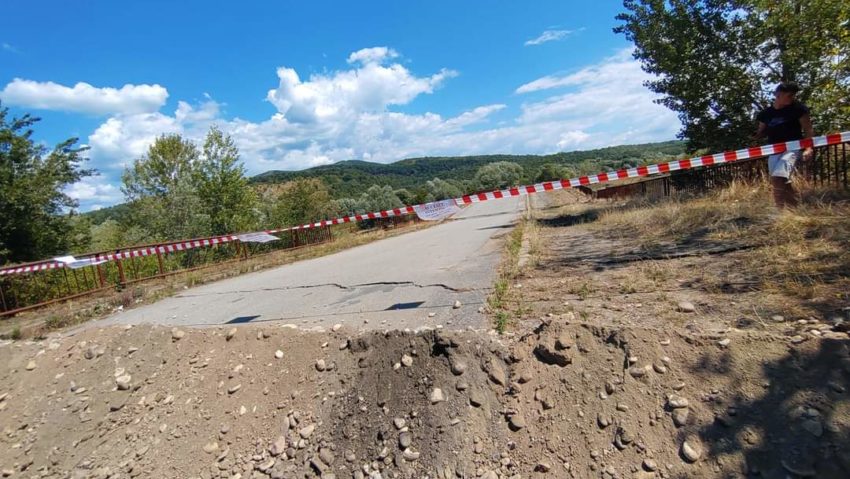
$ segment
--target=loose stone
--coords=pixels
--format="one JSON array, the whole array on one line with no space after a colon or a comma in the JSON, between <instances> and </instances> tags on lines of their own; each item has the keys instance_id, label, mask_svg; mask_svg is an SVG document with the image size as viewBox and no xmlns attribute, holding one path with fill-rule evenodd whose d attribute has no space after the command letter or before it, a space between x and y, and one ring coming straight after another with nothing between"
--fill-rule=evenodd
<instances>
[{"instance_id":1,"label":"loose stone","mask_svg":"<svg viewBox=\"0 0 850 479\"><path fill-rule=\"evenodd\" d=\"M697 461L701 456L702 452L699 445L688 440L685 440L682 445L681 450L683 456L687 461L692 463Z\"/></svg>"},{"instance_id":2,"label":"loose stone","mask_svg":"<svg viewBox=\"0 0 850 479\"><path fill-rule=\"evenodd\" d=\"M696 311L696 308L693 303L686 301L680 301L677 306L677 310L680 312L688 313L692 313Z\"/></svg>"}]
</instances>

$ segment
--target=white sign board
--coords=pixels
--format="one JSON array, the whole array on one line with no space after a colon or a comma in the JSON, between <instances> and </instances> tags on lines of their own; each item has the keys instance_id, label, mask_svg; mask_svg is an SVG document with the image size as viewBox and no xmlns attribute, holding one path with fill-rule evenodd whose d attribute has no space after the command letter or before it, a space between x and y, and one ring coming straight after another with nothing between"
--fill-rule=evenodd
<instances>
[{"instance_id":1,"label":"white sign board","mask_svg":"<svg viewBox=\"0 0 850 479\"><path fill-rule=\"evenodd\" d=\"M461 210L453 199L444 200L420 205L415 205L414 209L418 217L423 220L433 221L442 219L450 216Z\"/></svg>"},{"instance_id":2,"label":"white sign board","mask_svg":"<svg viewBox=\"0 0 850 479\"><path fill-rule=\"evenodd\" d=\"M64 264L68 267L72 269L76 269L88 266L92 266L104 263L108 260L104 259L86 258L81 259L77 259L69 254L68 256L56 257L53 259L56 261Z\"/></svg>"},{"instance_id":3,"label":"white sign board","mask_svg":"<svg viewBox=\"0 0 850 479\"><path fill-rule=\"evenodd\" d=\"M237 236L237 239L242 242L265 243L279 240L279 238L270 234L263 232L257 232L251 233L241 234Z\"/></svg>"}]
</instances>

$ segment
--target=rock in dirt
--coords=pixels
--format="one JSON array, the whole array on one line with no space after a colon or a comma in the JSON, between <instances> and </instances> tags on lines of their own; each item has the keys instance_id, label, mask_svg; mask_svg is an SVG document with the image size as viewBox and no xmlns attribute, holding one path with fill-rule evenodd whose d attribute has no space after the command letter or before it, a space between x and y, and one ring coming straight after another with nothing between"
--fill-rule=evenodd
<instances>
[{"instance_id":1,"label":"rock in dirt","mask_svg":"<svg viewBox=\"0 0 850 479\"><path fill-rule=\"evenodd\" d=\"M29 361L26 366L26 370L29 371L35 370L37 366L35 362L36 361Z\"/></svg>"},{"instance_id":2,"label":"rock in dirt","mask_svg":"<svg viewBox=\"0 0 850 479\"><path fill-rule=\"evenodd\" d=\"M525 418L522 414L517 413L510 416L508 421L510 429L514 431L518 431L525 428L527 425Z\"/></svg>"},{"instance_id":3,"label":"rock in dirt","mask_svg":"<svg viewBox=\"0 0 850 479\"><path fill-rule=\"evenodd\" d=\"M203 451L209 454L217 453L219 450L219 446L217 442L213 441L208 443L203 446Z\"/></svg>"},{"instance_id":4,"label":"rock in dirt","mask_svg":"<svg viewBox=\"0 0 850 479\"><path fill-rule=\"evenodd\" d=\"M674 409L672 413L672 417L675 427L682 427L686 425L688 420L689 414L689 409L685 408L681 408L677 409Z\"/></svg>"},{"instance_id":5,"label":"rock in dirt","mask_svg":"<svg viewBox=\"0 0 850 479\"><path fill-rule=\"evenodd\" d=\"M668 405L671 409L686 408L690 405L687 399L683 397L674 394L669 396L667 402Z\"/></svg>"},{"instance_id":6,"label":"rock in dirt","mask_svg":"<svg viewBox=\"0 0 850 479\"><path fill-rule=\"evenodd\" d=\"M309 424L303 428L298 431L299 436L304 439L308 439L313 433L315 429L315 425L313 424Z\"/></svg>"},{"instance_id":7,"label":"rock in dirt","mask_svg":"<svg viewBox=\"0 0 850 479\"><path fill-rule=\"evenodd\" d=\"M700 445L691 439L683 441L681 448L681 453L685 460L692 463L697 461L701 457L702 451Z\"/></svg>"},{"instance_id":8,"label":"rock in dirt","mask_svg":"<svg viewBox=\"0 0 850 479\"><path fill-rule=\"evenodd\" d=\"M184 331L177 328L173 328L175 329L172 329L172 340L174 341L178 341L184 337L185 336L185 332Z\"/></svg>"},{"instance_id":9,"label":"rock in dirt","mask_svg":"<svg viewBox=\"0 0 850 479\"><path fill-rule=\"evenodd\" d=\"M401 364L406 367L411 367L413 364L413 359L410 355L404 354L401 359Z\"/></svg>"},{"instance_id":10,"label":"rock in dirt","mask_svg":"<svg viewBox=\"0 0 850 479\"><path fill-rule=\"evenodd\" d=\"M642 466L646 471L653 472L657 470L657 466L656 462L652 459L647 458L643 460Z\"/></svg>"},{"instance_id":11,"label":"rock in dirt","mask_svg":"<svg viewBox=\"0 0 850 479\"><path fill-rule=\"evenodd\" d=\"M541 343L535 348L534 352L535 356L542 362L546 364L555 365L562 367L569 365L572 361L571 357L565 349L558 349L546 343Z\"/></svg>"},{"instance_id":12,"label":"rock in dirt","mask_svg":"<svg viewBox=\"0 0 850 479\"><path fill-rule=\"evenodd\" d=\"M458 300L456 300L453 305L453 309L458 309L462 307L462 303Z\"/></svg>"},{"instance_id":13,"label":"rock in dirt","mask_svg":"<svg viewBox=\"0 0 850 479\"><path fill-rule=\"evenodd\" d=\"M435 404L440 402L444 402L446 400L445 396L443 392L440 388L434 388L431 392L429 397L431 404Z\"/></svg>"},{"instance_id":14,"label":"rock in dirt","mask_svg":"<svg viewBox=\"0 0 850 479\"><path fill-rule=\"evenodd\" d=\"M458 376L463 374L467 369L467 365L465 361L461 359L452 359L451 364L451 371L453 374Z\"/></svg>"},{"instance_id":15,"label":"rock in dirt","mask_svg":"<svg viewBox=\"0 0 850 479\"><path fill-rule=\"evenodd\" d=\"M280 359L284 358L284 354L282 350L276 350L274 354L275 358Z\"/></svg>"},{"instance_id":16,"label":"rock in dirt","mask_svg":"<svg viewBox=\"0 0 850 479\"><path fill-rule=\"evenodd\" d=\"M240 385L242 384L235 384L237 385L230 386L228 389L228 394L233 394L240 390L242 386Z\"/></svg>"},{"instance_id":17,"label":"rock in dirt","mask_svg":"<svg viewBox=\"0 0 850 479\"><path fill-rule=\"evenodd\" d=\"M333 332L337 332L342 328L342 324L338 323L337 323L332 326L332 330Z\"/></svg>"},{"instance_id":18,"label":"rock in dirt","mask_svg":"<svg viewBox=\"0 0 850 479\"><path fill-rule=\"evenodd\" d=\"M408 432L403 432L399 434L399 447L403 450L411 446L412 442L412 435Z\"/></svg>"},{"instance_id":19,"label":"rock in dirt","mask_svg":"<svg viewBox=\"0 0 850 479\"><path fill-rule=\"evenodd\" d=\"M324 359L318 359L315 364L315 367L317 371L321 372L325 371L326 367L326 363L325 363Z\"/></svg>"},{"instance_id":20,"label":"rock in dirt","mask_svg":"<svg viewBox=\"0 0 850 479\"><path fill-rule=\"evenodd\" d=\"M415 461L419 459L421 453L413 451L409 448L408 448L403 451L403 456L405 460L410 461Z\"/></svg>"},{"instance_id":21,"label":"rock in dirt","mask_svg":"<svg viewBox=\"0 0 850 479\"><path fill-rule=\"evenodd\" d=\"M696 311L696 308L694 304L690 302L686 301L682 301L678 303L677 307L677 311L685 313L692 313Z\"/></svg>"},{"instance_id":22,"label":"rock in dirt","mask_svg":"<svg viewBox=\"0 0 850 479\"><path fill-rule=\"evenodd\" d=\"M331 449L327 447L322 447L319 452L319 457L323 463L330 466L334 463L335 457Z\"/></svg>"},{"instance_id":23,"label":"rock in dirt","mask_svg":"<svg viewBox=\"0 0 850 479\"><path fill-rule=\"evenodd\" d=\"M507 383L507 376L505 371L502 365L495 359L491 359L487 369L490 380L497 384L504 387Z\"/></svg>"},{"instance_id":24,"label":"rock in dirt","mask_svg":"<svg viewBox=\"0 0 850 479\"><path fill-rule=\"evenodd\" d=\"M130 388L131 378L130 374L124 374L119 376L115 379L118 390L126 390Z\"/></svg>"},{"instance_id":25,"label":"rock in dirt","mask_svg":"<svg viewBox=\"0 0 850 479\"><path fill-rule=\"evenodd\" d=\"M795 475L802 477L814 477L818 474L811 465L801 464L797 464L791 459L785 458L780 461L783 468Z\"/></svg>"},{"instance_id":26,"label":"rock in dirt","mask_svg":"<svg viewBox=\"0 0 850 479\"><path fill-rule=\"evenodd\" d=\"M479 389L475 388L470 391L469 396L469 401L471 405L475 407L479 407L483 405L485 401L483 393Z\"/></svg>"},{"instance_id":27,"label":"rock in dirt","mask_svg":"<svg viewBox=\"0 0 850 479\"><path fill-rule=\"evenodd\" d=\"M234 338L237 332L237 328L232 328L227 332L225 337L226 341L229 341Z\"/></svg>"},{"instance_id":28,"label":"rock in dirt","mask_svg":"<svg viewBox=\"0 0 850 479\"><path fill-rule=\"evenodd\" d=\"M273 456L277 456L285 452L287 446L287 442L285 436L279 436L272 444L269 449L269 453Z\"/></svg>"},{"instance_id":29,"label":"rock in dirt","mask_svg":"<svg viewBox=\"0 0 850 479\"><path fill-rule=\"evenodd\" d=\"M397 417L393 419L393 423L397 430L400 430L404 428L406 424L406 420L405 419L400 417Z\"/></svg>"}]
</instances>

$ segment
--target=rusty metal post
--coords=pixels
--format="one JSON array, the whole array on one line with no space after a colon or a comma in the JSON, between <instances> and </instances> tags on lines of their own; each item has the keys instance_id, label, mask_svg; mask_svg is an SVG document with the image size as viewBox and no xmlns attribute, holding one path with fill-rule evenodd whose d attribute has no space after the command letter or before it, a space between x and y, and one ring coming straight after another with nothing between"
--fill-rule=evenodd
<instances>
[{"instance_id":1,"label":"rusty metal post","mask_svg":"<svg viewBox=\"0 0 850 479\"><path fill-rule=\"evenodd\" d=\"M100 285L101 288L105 286L105 280L101 264L96 264L95 267L97 273L98 281Z\"/></svg>"},{"instance_id":2,"label":"rusty metal post","mask_svg":"<svg viewBox=\"0 0 850 479\"><path fill-rule=\"evenodd\" d=\"M119 286L124 286L126 282L126 280L123 267L123 258L119 258L118 260L117 258L116 264L118 269L119 277Z\"/></svg>"},{"instance_id":3,"label":"rusty metal post","mask_svg":"<svg viewBox=\"0 0 850 479\"><path fill-rule=\"evenodd\" d=\"M72 273L75 280L76 290L79 294L80 291L79 280L77 272L75 269L72 269Z\"/></svg>"},{"instance_id":4,"label":"rusty metal post","mask_svg":"<svg viewBox=\"0 0 850 479\"><path fill-rule=\"evenodd\" d=\"M71 289L70 282L67 273L67 267L63 267L62 270L64 277L66 285L67 290L69 295L72 294Z\"/></svg>"},{"instance_id":5,"label":"rusty metal post","mask_svg":"<svg viewBox=\"0 0 850 479\"><path fill-rule=\"evenodd\" d=\"M3 286L4 286L3 282L0 282L0 303L2 303L3 310L4 312L8 310L7 303L6 305L5 295L3 291Z\"/></svg>"},{"instance_id":6,"label":"rusty metal post","mask_svg":"<svg viewBox=\"0 0 850 479\"><path fill-rule=\"evenodd\" d=\"M160 252L158 247L157 246L156 250L159 272L160 274L164 274L164 266L161 252Z\"/></svg>"}]
</instances>

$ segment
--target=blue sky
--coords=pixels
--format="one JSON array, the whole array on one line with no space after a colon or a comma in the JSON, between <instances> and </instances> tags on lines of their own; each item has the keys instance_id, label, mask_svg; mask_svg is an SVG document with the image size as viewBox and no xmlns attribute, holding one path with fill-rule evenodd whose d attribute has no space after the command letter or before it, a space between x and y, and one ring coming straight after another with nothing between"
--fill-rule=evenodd
<instances>
[{"instance_id":1,"label":"blue sky","mask_svg":"<svg viewBox=\"0 0 850 479\"><path fill-rule=\"evenodd\" d=\"M51 144L74 135L90 147L90 163L100 174L68 189L86 210L122 201L118 180L125 165L140 157L157 134L176 132L200 142L210 125L215 124L235 138L250 175L273 169L298 169L350 159L390 162L413 156L548 153L620 144L672 139L679 127L675 114L653 103L655 96L641 85L648 77L630 56L630 43L612 31L621 2L538 1L320 2L221 2L217 1L73 2L35 0L4 5L4 27L0 32L0 100L16 115L30 112L44 119L36 128L36 139Z\"/></svg>"}]
</instances>

